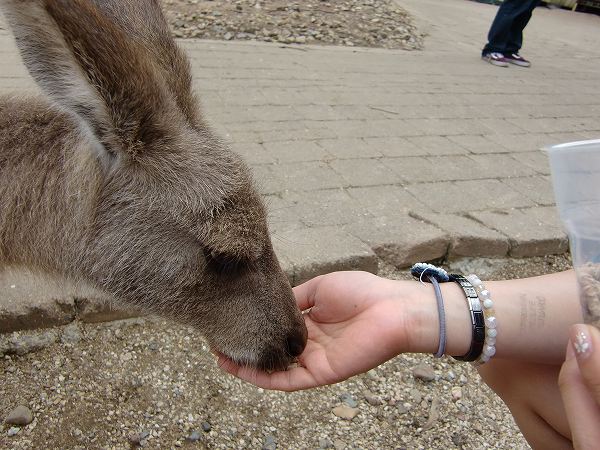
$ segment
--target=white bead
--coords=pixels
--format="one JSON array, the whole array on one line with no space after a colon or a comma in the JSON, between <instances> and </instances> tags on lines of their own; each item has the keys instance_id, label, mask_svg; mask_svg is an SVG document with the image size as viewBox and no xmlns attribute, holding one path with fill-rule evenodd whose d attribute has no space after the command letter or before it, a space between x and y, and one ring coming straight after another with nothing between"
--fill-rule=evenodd
<instances>
[{"instance_id":1,"label":"white bead","mask_svg":"<svg viewBox=\"0 0 600 450\"><path fill-rule=\"evenodd\" d=\"M485 319L485 325L486 327L494 329L497 326L496 319L494 316L492 316Z\"/></svg>"},{"instance_id":2,"label":"white bead","mask_svg":"<svg viewBox=\"0 0 600 450\"><path fill-rule=\"evenodd\" d=\"M484 308L489 309L493 307L493 301L489 298L488 298L484 300L483 303Z\"/></svg>"},{"instance_id":3,"label":"white bead","mask_svg":"<svg viewBox=\"0 0 600 450\"><path fill-rule=\"evenodd\" d=\"M489 328L487 329L486 330L486 335L489 337L493 337L494 339L497 335L497 330L493 328Z\"/></svg>"},{"instance_id":4,"label":"white bead","mask_svg":"<svg viewBox=\"0 0 600 450\"><path fill-rule=\"evenodd\" d=\"M482 364L488 362L490 360L490 356L486 355L487 354L482 354L479 360Z\"/></svg>"},{"instance_id":5,"label":"white bead","mask_svg":"<svg viewBox=\"0 0 600 450\"><path fill-rule=\"evenodd\" d=\"M496 348L495 347L491 345L486 345L483 350L483 354L489 357L493 357L496 352Z\"/></svg>"},{"instance_id":6,"label":"white bead","mask_svg":"<svg viewBox=\"0 0 600 450\"><path fill-rule=\"evenodd\" d=\"M484 299L489 299L490 297L490 293L487 289L483 289L479 294L480 298Z\"/></svg>"},{"instance_id":7,"label":"white bead","mask_svg":"<svg viewBox=\"0 0 600 450\"><path fill-rule=\"evenodd\" d=\"M496 337L489 337L489 336L485 338L485 344L490 345L495 345L496 341Z\"/></svg>"},{"instance_id":8,"label":"white bead","mask_svg":"<svg viewBox=\"0 0 600 450\"><path fill-rule=\"evenodd\" d=\"M482 282L477 276L473 275L469 275L467 278L471 283L474 287L478 287L482 286Z\"/></svg>"}]
</instances>

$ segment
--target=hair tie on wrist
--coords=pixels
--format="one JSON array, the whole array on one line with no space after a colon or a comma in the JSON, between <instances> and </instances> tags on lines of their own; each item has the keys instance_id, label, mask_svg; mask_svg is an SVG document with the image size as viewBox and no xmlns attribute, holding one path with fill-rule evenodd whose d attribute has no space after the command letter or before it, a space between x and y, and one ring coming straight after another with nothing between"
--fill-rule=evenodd
<instances>
[{"instance_id":1,"label":"hair tie on wrist","mask_svg":"<svg viewBox=\"0 0 600 450\"><path fill-rule=\"evenodd\" d=\"M438 310L440 327L439 332L440 335L438 349L433 357L440 358L444 355L446 346L446 326L445 313L443 299L440 287L438 282L445 282L449 281L449 277L446 271L430 264L424 263L417 263L411 267L411 274L421 282L428 281L433 285Z\"/></svg>"}]
</instances>

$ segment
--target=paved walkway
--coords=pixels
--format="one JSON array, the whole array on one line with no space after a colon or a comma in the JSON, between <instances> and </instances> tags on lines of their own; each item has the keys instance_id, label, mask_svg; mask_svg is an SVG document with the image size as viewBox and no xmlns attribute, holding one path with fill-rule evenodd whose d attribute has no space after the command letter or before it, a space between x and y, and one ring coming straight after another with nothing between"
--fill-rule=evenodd
<instances>
[{"instance_id":1,"label":"paved walkway","mask_svg":"<svg viewBox=\"0 0 600 450\"><path fill-rule=\"evenodd\" d=\"M535 255L566 251L567 242L555 212L547 158L540 148L546 144L600 137L600 17L561 10L537 9L527 31L523 53L534 62L530 69L494 67L479 60L479 52L497 7L464 0L397 0L398 4L413 13L422 30L428 33L424 52L308 46L297 47L245 42L182 41L192 60L195 82L208 119L251 164L270 208L274 243L286 269L296 283L323 271L345 268L376 270L376 255L399 266L444 257L476 256ZM32 86L6 30L0 28L0 92L28 89Z\"/></svg>"}]
</instances>

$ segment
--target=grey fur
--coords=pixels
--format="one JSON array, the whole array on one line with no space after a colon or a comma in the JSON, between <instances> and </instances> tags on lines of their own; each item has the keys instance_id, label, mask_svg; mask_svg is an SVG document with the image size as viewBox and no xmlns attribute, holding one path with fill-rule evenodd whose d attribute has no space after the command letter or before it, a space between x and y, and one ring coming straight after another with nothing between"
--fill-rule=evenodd
<instances>
[{"instance_id":1,"label":"grey fur","mask_svg":"<svg viewBox=\"0 0 600 450\"><path fill-rule=\"evenodd\" d=\"M215 348L240 363L266 369L285 367L306 342L306 329L287 280L276 259L269 238L264 207L246 165L218 139L202 119L192 92L189 63L172 39L157 0L0 0L0 7L11 25L25 64L46 96L33 98L0 97L0 267L21 266L89 284L126 303L197 326Z\"/></svg>"}]
</instances>

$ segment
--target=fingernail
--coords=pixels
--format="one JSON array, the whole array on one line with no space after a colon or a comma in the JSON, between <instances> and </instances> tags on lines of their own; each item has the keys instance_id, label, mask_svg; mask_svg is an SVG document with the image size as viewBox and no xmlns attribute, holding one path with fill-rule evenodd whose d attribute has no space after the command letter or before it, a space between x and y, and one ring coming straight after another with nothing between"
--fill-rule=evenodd
<instances>
[{"instance_id":1,"label":"fingernail","mask_svg":"<svg viewBox=\"0 0 600 450\"><path fill-rule=\"evenodd\" d=\"M573 349L577 358L580 359L584 359L590 356L592 352L592 346L588 326L580 324L572 325L570 332L570 339L573 345Z\"/></svg>"}]
</instances>

